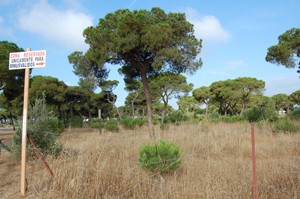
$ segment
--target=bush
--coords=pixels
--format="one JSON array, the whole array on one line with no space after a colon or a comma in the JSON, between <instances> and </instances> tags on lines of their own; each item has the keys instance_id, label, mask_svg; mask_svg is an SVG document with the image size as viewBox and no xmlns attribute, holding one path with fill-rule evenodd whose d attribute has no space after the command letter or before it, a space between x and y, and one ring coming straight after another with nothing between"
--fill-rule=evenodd
<instances>
[{"instance_id":1,"label":"bush","mask_svg":"<svg viewBox=\"0 0 300 199\"><path fill-rule=\"evenodd\" d=\"M161 142L151 144L147 144L143 146L139 149L139 163L141 168L149 171L162 174L165 173L175 170L179 168L181 164L181 159L180 157L181 151L180 147L170 142L160 141Z\"/></svg>"},{"instance_id":2,"label":"bush","mask_svg":"<svg viewBox=\"0 0 300 199\"><path fill-rule=\"evenodd\" d=\"M263 119L264 117L263 109L261 108L259 108L255 106L255 107L250 108L245 110L243 114L243 117L250 122L257 122Z\"/></svg>"},{"instance_id":3,"label":"bush","mask_svg":"<svg viewBox=\"0 0 300 199\"><path fill-rule=\"evenodd\" d=\"M193 121L194 120L195 122L199 122L204 120L205 119L205 115L201 114L196 114L195 113Z\"/></svg>"},{"instance_id":4,"label":"bush","mask_svg":"<svg viewBox=\"0 0 300 199\"><path fill-rule=\"evenodd\" d=\"M276 111L271 107L265 107L263 108L257 107L256 106L245 110L243 114L243 117L250 122L257 122L261 120L267 120L271 122L274 122L278 120L278 116L276 115Z\"/></svg>"},{"instance_id":5,"label":"bush","mask_svg":"<svg viewBox=\"0 0 300 199\"><path fill-rule=\"evenodd\" d=\"M60 120L56 118L54 118L47 120L45 123L45 128L47 129L51 129L51 130L54 134L59 135L63 132L64 128L64 125L63 121Z\"/></svg>"},{"instance_id":6,"label":"bush","mask_svg":"<svg viewBox=\"0 0 300 199\"><path fill-rule=\"evenodd\" d=\"M75 128L82 128L83 126L83 118L79 116L74 116L70 118L69 123L70 127Z\"/></svg>"},{"instance_id":7,"label":"bush","mask_svg":"<svg viewBox=\"0 0 300 199\"><path fill-rule=\"evenodd\" d=\"M45 95L43 98L35 100L35 104L32 106L28 106L28 111L27 134L31 137L34 142L36 146L41 152L45 154L58 155L62 149L62 145L57 142L57 137L60 135L64 128L63 122L59 120L54 116L52 112L47 109L45 101ZM12 139L12 149L14 157L19 158L20 156L21 149L22 125L21 127L22 121L20 121L19 126L17 130ZM33 150L29 150L31 146L28 142L27 148L27 152L29 155L29 157Z\"/></svg>"},{"instance_id":8,"label":"bush","mask_svg":"<svg viewBox=\"0 0 300 199\"><path fill-rule=\"evenodd\" d=\"M177 110L179 111L174 111L173 113L169 115L164 117L164 122L165 124L172 123L177 125L181 122L186 121L188 120L188 116L183 111Z\"/></svg>"},{"instance_id":9,"label":"bush","mask_svg":"<svg viewBox=\"0 0 300 199\"><path fill-rule=\"evenodd\" d=\"M92 128L99 128L100 123L99 125L100 120L98 118L94 118L89 121L89 126Z\"/></svg>"},{"instance_id":10,"label":"bush","mask_svg":"<svg viewBox=\"0 0 300 199\"><path fill-rule=\"evenodd\" d=\"M274 131L279 132L285 132L283 133L290 132L296 132L300 130L299 126L294 123L293 121L286 117L282 118L280 118L274 125Z\"/></svg>"},{"instance_id":11,"label":"bush","mask_svg":"<svg viewBox=\"0 0 300 199\"><path fill-rule=\"evenodd\" d=\"M142 118L137 118L133 119L133 126L136 127L138 126L139 127L143 126L146 122L146 120Z\"/></svg>"},{"instance_id":12,"label":"bush","mask_svg":"<svg viewBox=\"0 0 300 199\"><path fill-rule=\"evenodd\" d=\"M292 118L293 119L300 119L300 109L295 109L297 110L289 111L288 113L288 117Z\"/></svg>"},{"instance_id":13,"label":"bush","mask_svg":"<svg viewBox=\"0 0 300 199\"><path fill-rule=\"evenodd\" d=\"M136 128L136 127L140 127L146 123L146 120L141 118L125 118L120 121L120 122L125 129L130 129L132 130Z\"/></svg>"},{"instance_id":14,"label":"bush","mask_svg":"<svg viewBox=\"0 0 300 199\"><path fill-rule=\"evenodd\" d=\"M239 115L235 115L231 116L222 116L222 121L228 123L233 123L243 121L245 118Z\"/></svg>"},{"instance_id":15,"label":"bush","mask_svg":"<svg viewBox=\"0 0 300 199\"><path fill-rule=\"evenodd\" d=\"M104 128L112 132L118 132L119 130L118 121L113 119L106 121L104 125Z\"/></svg>"},{"instance_id":16,"label":"bush","mask_svg":"<svg viewBox=\"0 0 300 199\"><path fill-rule=\"evenodd\" d=\"M217 123L221 121L221 115L217 112L215 111L213 112L208 115L208 119L212 122Z\"/></svg>"},{"instance_id":17,"label":"bush","mask_svg":"<svg viewBox=\"0 0 300 199\"><path fill-rule=\"evenodd\" d=\"M134 128L133 125L133 119L131 118L125 118L121 120L120 121L120 122L125 129L133 129Z\"/></svg>"}]
</instances>

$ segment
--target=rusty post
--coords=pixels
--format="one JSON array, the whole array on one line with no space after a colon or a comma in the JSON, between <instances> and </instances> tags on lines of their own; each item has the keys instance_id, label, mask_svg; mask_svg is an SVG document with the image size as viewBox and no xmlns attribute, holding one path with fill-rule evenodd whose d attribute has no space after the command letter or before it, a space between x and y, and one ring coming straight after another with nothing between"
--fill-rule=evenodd
<instances>
[{"instance_id":1,"label":"rusty post","mask_svg":"<svg viewBox=\"0 0 300 199\"><path fill-rule=\"evenodd\" d=\"M251 123L251 129L252 151L252 168L253 180L253 184L252 191L253 199L256 199L257 197L257 187L256 170L256 162L255 145L255 138L254 127L254 123Z\"/></svg>"},{"instance_id":2,"label":"rusty post","mask_svg":"<svg viewBox=\"0 0 300 199\"><path fill-rule=\"evenodd\" d=\"M29 135L27 135L29 141L35 150L36 155L40 158L44 166L49 172L53 177L54 175L52 171L44 158L42 154L38 149L33 141Z\"/></svg>"}]
</instances>

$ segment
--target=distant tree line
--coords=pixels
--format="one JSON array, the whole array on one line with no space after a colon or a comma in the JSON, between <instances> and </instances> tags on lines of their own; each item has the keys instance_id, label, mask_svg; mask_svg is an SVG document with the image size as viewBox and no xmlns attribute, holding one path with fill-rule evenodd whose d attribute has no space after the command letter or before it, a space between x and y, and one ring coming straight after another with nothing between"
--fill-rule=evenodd
<instances>
[{"instance_id":1,"label":"distant tree line","mask_svg":"<svg viewBox=\"0 0 300 199\"><path fill-rule=\"evenodd\" d=\"M202 62L199 56L202 46L202 40L195 37L193 27L186 19L185 15L181 13L166 13L159 8L154 8L149 11L143 10L131 11L124 9L108 14L100 20L97 26L85 29L83 34L90 47L86 53L75 51L67 57L73 66L74 72L79 78L78 86L69 86L56 78L48 76L37 76L31 77L29 95L31 104L37 98L44 94L48 108L54 112L58 118L68 123L72 117L92 118L98 116L98 110L101 109L103 118L147 117L149 133L150 137L155 138L155 134L153 126L153 115L158 115L162 125L165 117L176 111L169 104L169 99L178 98L179 111L189 113L199 113L207 116L212 113L217 113L221 115L242 115L245 110L251 107L271 107L275 111L281 109L288 111L299 106L299 95L300 91L296 91L290 95L278 94L271 97L264 96L265 82L251 77L242 77L214 82L209 86L203 86L193 90L193 84L188 84L185 77L181 73L186 72L193 73L202 66ZM25 51L13 43L6 41L0 41L0 121L8 120L12 122L22 114L23 85L24 75L22 70L8 71L8 56L10 52ZM279 36L279 44L272 46L268 49L266 61L283 65L287 67L295 67L300 56L299 52L299 28L294 28ZM123 75L128 95L125 101L125 106L117 107L115 103L118 96L114 91L120 82L116 80L107 80L109 72L106 64L119 65L119 73ZM96 88L100 89L99 93L95 92ZM192 91L192 95L188 94Z\"/></svg>"}]
</instances>

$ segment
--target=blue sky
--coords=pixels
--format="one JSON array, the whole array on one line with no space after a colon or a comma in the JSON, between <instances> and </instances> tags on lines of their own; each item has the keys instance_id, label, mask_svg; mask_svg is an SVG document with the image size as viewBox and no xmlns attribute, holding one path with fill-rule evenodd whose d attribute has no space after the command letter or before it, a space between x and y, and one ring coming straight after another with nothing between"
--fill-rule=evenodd
<instances>
[{"instance_id":1,"label":"blue sky","mask_svg":"<svg viewBox=\"0 0 300 199\"><path fill-rule=\"evenodd\" d=\"M289 94L300 89L300 80L296 72L298 68L290 69L265 62L267 48L278 43L278 36L291 28L300 28L300 8L298 0L237 0L197 0L117 0L106 1L100 0L51 0L0 0L0 41L5 40L12 42L25 49L29 47L33 50L47 50L47 60L46 67L34 69L31 75L42 75L55 77L69 85L77 85L78 79L72 72L72 66L66 57L74 51L85 51L89 47L85 44L82 32L86 27L97 25L99 18L103 18L106 14L121 9L127 8L131 10L140 9L145 9L149 10L153 7L159 7L168 12L185 12L189 22L194 24L196 38L203 38L203 48L200 56L203 60L203 67L192 76L187 75L188 82L194 84L194 89L203 86L208 86L215 81L245 77L253 77L266 82L266 88L265 95L270 96L280 93ZM123 78L116 72L119 66L112 66L109 79L118 79L121 83L115 91L118 96L117 106L123 105L127 94L124 90ZM170 103L176 107L176 99Z\"/></svg>"}]
</instances>

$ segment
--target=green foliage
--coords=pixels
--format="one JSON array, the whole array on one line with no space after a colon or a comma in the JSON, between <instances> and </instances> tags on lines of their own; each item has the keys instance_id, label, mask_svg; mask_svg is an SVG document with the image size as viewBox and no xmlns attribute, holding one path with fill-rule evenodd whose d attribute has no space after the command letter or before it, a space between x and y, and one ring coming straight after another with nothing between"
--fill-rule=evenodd
<instances>
[{"instance_id":1,"label":"green foliage","mask_svg":"<svg viewBox=\"0 0 300 199\"><path fill-rule=\"evenodd\" d=\"M178 98L181 96L186 96L192 89L193 88L193 84L188 84L186 80L186 77L180 74L170 73L172 72L164 72L166 73L162 73L157 76L153 77L150 81L149 85L150 87L150 91L153 99L158 98L155 96L159 96L160 100L163 102L162 115L162 116L166 115L168 107L168 103L173 97Z\"/></svg>"},{"instance_id":2,"label":"green foliage","mask_svg":"<svg viewBox=\"0 0 300 199\"><path fill-rule=\"evenodd\" d=\"M104 128L112 132L118 132L119 130L118 121L113 119L106 121L104 125Z\"/></svg>"},{"instance_id":3,"label":"green foliage","mask_svg":"<svg viewBox=\"0 0 300 199\"><path fill-rule=\"evenodd\" d=\"M34 105L28 107L28 115L27 134L31 137L34 142L36 146L41 152L45 154L58 155L62 149L62 145L57 142L57 138L63 130L63 123L56 118L51 111L47 108L45 100L45 94L41 99L37 98ZM14 135L12 140L12 144L13 154L16 158L20 158L21 139L22 129L21 127L22 121L17 131ZM28 154L32 154L32 150L28 150L32 147L28 142L27 146Z\"/></svg>"},{"instance_id":4,"label":"green foliage","mask_svg":"<svg viewBox=\"0 0 300 199\"><path fill-rule=\"evenodd\" d=\"M281 108L285 110L289 109L290 105L291 107L292 102L289 100L288 95L280 93L280 94L273 95L271 98L273 100L275 107L276 110L279 110Z\"/></svg>"},{"instance_id":5,"label":"green foliage","mask_svg":"<svg viewBox=\"0 0 300 199\"><path fill-rule=\"evenodd\" d=\"M290 117L292 119L300 119L300 109L295 109L297 110L289 111L288 113L288 117Z\"/></svg>"},{"instance_id":6,"label":"green foliage","mask_svg":"<svg viewBox=\"0 0 300 199\"><path fill-rule=\"evenodd\" d=\"M244 120L245 118L239 115L234 115L232 116L222 116L222 121L227 123L231 123L240 122Z\"/></svg>"},{"instance_id":7,"label":"green foliage","mask_svg":"<svg viewBox=\"0 0 300 199\"><path fill-rule=\"evenodd\" d=\"M249 106L250 100L251 95L261 93L265 86L265 82L261 80L257 80L256 78L242 77L233 80L229 79L227 80L214 82L209 86L210 90L210 100L214 105L218 107L218 112L221 114L227 115L225 114L235 115L242 112L245 107ZM197 90L193 93L197 94Z\"/></svg>"},{"instance_id":8,"label":"green foliage","mask_svg":"<svg viewBox=\"0 0 300 199\"><path fill-rule=\"evenodd\" d=\"M146 122L146 120L141 118L125 118L121 120L120 121L120 122L125 129L135 129L135 128L143 126Z\"/></svg>"},{"instance_id":9,"label":"green foliage","mask_svg":"<svg viewBox=\"0 0 300 199\"><path fill-rule=\"evenodd\" d=\"M211 122L216 123L220 122L221 120L221 115L216 111L213 112L208 115L208 118Z\"/></svg>"},{"instance_id":10,"label":"green foliage","mask_svg":"<svg viewBox=\"0 0 300 199\"><path fill-rule=\"evenodd\" d=\"M255 106L255 107L250 108L244 111L243 115L245 119L249 121L250 122L257 122L263 119L264 119L264 110L261 108Z\"/></svg>"},{"instance_id":11,"label":"green foliage","mask_svg":"<svg viewBox=\"0 0 300 199\"><path fill-rule=\"evenodd\" d=\"M261 120L267 120L271 122L274 122L278 120L278 117L274 108L269 106L265 107L257 107L255 106L251 108L245 110L243 114L243 117L250 122L257 122Z\"/></svg>"},{"instance_id":12,"label":"green foliage","mask_svg":"<svg viewBox=\"0 0 300 199\"><path fill-rule=\"evenodd\" d=\"M94 118L89 121L89 126L92 128L99 128L100 123L99 125L100 120L98 118Z\"/></svg>"},{"instance_id":13,"label":"green foliage","mask_svg":"<svg viewBox=\"0 0 300 199\"><path fill-rule=\"evenodd\" d=\"M181 153L181 151L180 147L173 143L164 141L162 141L155 143L151 144L147 144L143 146L139 149L139 161L140 167L146 170L156 173L161 173L159 174L167 173L174 170L178 169L180 167L182 160L180 157Z\"/></svg>"},{"instance_id":14,"label":"green foliage","mask_svg":"<svg viewBox=\"0 0 300 199\"><path fill-rule=\"evenodd\" d=\"M193 120L195 122L199 122L205 119L205 115L201 114L195 114Z\"/></svg>"},{"instance_id":15,"label":"green foliage","mask_svg":"<svg viewBox=\"0 0 300 199\"><path fill-rule=\"evenodd\" d=\"M126 129L134 129L133 124L133 119L129 118L125 118L121 120L120 121L121 125Z\"/></svg>"},{"instance_id":16,"label":"green foliage","mask_svg":"<svg viewBox=\"0 0 300 199\"><path fill-rule=\"evenodd\" d=\"M24 78L24 71L22 70L9 70L8 66L9 64L9 53L14 52L20 52L24 51L23 49L19 47L14 43L13 43L6 41L0 41L0 92L2 89L5 96L9 101L13 100L22 94L23 90Z\"/></svg>"},{"instance_id":17,"label":"green foliage","mask_svg":"<svg viewBox=\"0 0 300 199\"><path fill-rule=\"evenodd\" d=\"M300 104L300 90L298 90L289 95L289 99L292 105L297 105L299 108Z\"/></svg>"},{"instance_id":18,"label":"green foliage","mask_svg":"<svg viewBox=\"0 0 300 199\"><path fill-rule=\"evenodd\" d=\"M153 116L154 124L155 125L156 125L160 123L161 119L161 117L157 115L155 115Z\"/></svg>"},{"instance_id":19,"label":"green foliage","mask_svg":"<svg viewBox=\"0 0 300 199\"><path fill-rule=\"evenodd\" d=\"M191 74L197 71L201 67L202 63L198 56L201 50L202 45L202 41L197 39L194 34L193 25L186 20L185 14L181 13L166 13L161 9L156 7L148 11L143 9L131 11L128 9L123 9L107 14L104 18L100 19L96 27L89 27L84 30L85 41L90 47L84 56L94 64L88 64L86 71L89 71L92 67L96 73L99 69L103 69L108 64L123 66L117 71L124 76L125 84L132 84L138 80L142 80L147 108L148 123L150 136L154 138L154 130L152 122L152 112L150 91L148 78L155 75L168 71L178 73L190 72ZM70 58L74 57L74 53Z\"/></svg>"},{"instance_id":20,"label":"green foliage","mask_svg":"<svg viewBox=\"0 0 300 199\"><path fill-rule=\"evenodd\" d=\"M294 68L296 65L297 61L300 56L300 28L293 28L280 35L278 38L279 41L277 45L274 45L268 48L268 52L266 56L266 61L273 63L280 64L288 68Z\"/></svg>"},{"instance_id":21,"label":"green foliage","mask_svg":"<svg viewBox=\"0 0 300 199\"><path fill-rule=\"evenodd\" d=\"M273 128L275 132L285 132L283 133L292 132L296 132L300 130L300 126L298 125L290 119L287 117L283 117L285 118L281 118L275 123Z\"/></svg>"},{"instance_id":22,"label":"green foliage","mask_svg":"<svg viewBox=\"0 0 300 199\"><path fill-rule=\"evenodd\" d=\"M188 120L188 116L187 115L184 111L178 110L179 111L175 111L171 114L167 116L165 116L164 121L164 123L172 123L177 125L181 122L186 121Z\"/></svg>"},{"instance_id":23,"label":"green foliage","mask_svg":"<svg viewBox=\"0 0 300 199\"><path fill-rule=\"evenodd\" d=\"M61 107L64 105L66 97L65 94L66 94L66 90L68 86L62 81L60 81L56 78L48 76L42 76L38 75L31 78L30 85L29 95L29 99L30 103L34 103L35 99L42 95L45 95L45 97L47 104L49 110L50 107L59 118L62 118L62 114L63 110ZM69 106L66 103L65 106Z\"/></svg>"},{"instance_id":24,"label":"green foliage","mask_svg":"<svg viewBox=\"0 0 300 199\"><path fill-rule=\"evenodd\" d=\"M83 126L83 121L82 117L78 116L74 116L70 118L69 123L70 127L73 128L82 128Z\"/></svg>"}]
</instances>

